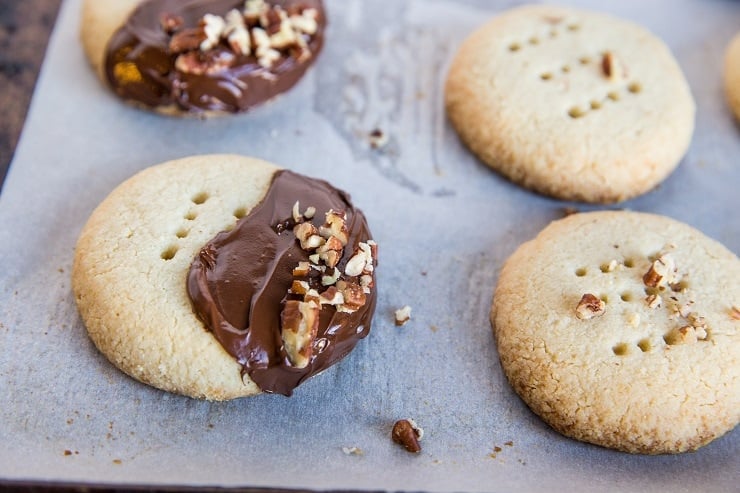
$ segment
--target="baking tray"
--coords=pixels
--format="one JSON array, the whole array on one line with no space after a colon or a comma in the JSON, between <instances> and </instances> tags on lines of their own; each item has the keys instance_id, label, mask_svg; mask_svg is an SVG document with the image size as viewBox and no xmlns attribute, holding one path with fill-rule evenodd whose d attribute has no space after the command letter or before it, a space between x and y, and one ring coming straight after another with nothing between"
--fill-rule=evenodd
<instances>
[{"instance_id":1,"label":"baking tray","mask_svg":"<svg viewBox=\"0 0 740 493\"><path fill-rule=\"evenodd\" d=\"M436 491L736 491L740 480L740 432L735 430L697 452L675 456L633 456L570 440L549 429L512 393L499 366L487 313L501 264L513 250L570 207L588 210L604 208L555 201L516 187L482 165L464 149L444 117L442 92L447 66L463 38L486 19L520 2L415 0L403 2L328 0L330 23L327 45L316 66L294 91L248 114L215 120L173 119L142 112L120 103L96 79L83 56L78 38L80 0L64 1L25 128L0 199L0 441L1 480L126 486L130 485ZM292 397L266 395L224 403L204 402L164 393L133 381L111 366L91 345L76 310L69 280L75 240L92 209L121 181L149 165L186 155L228 151L260 157L309 175L325 178L348 191L366 214L381 250L379 302L371 335L344 361L300 387ZM696 130L690 150L675 173L651 193L617 206L664 214L694 225L738 254L740 250L737 186L740 181L740 131L726 106L721 86L724 47L740 26L740 3L728 0L622 1L618 2L562 2L583 7L595 6L641 23L666 40L685 71L698 106ZM415 419L425 430L422 453L412 456L390 441L391 424L403 416ZM393 310L407 304L413 308L412 321L400 328L393 324ZM366 136L377 127L389 136L388 146L373 150ZM344 453L353 446L362 453Z\"/></svg>"}]
</instances>

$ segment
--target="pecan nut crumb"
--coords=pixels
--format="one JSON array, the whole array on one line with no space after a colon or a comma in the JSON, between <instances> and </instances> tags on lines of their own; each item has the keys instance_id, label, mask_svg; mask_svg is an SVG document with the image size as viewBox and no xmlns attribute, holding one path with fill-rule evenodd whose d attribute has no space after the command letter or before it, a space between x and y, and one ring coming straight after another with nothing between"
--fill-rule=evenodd
<instances>
[{"instance_id":1,"label":"pecan nut crumb","mask_svg":"<svg viewBox=\"0 0 740 493\"><path fill-rule=\"evenodd\" d=\"M364 455L364 453L362 449L358 447L342 447L342 452L346 455L356 455L360 456Z\"/></svg>"},{"instance_id":2,"label":"pecan nut crumb","mask_svg":"<svg viewBox=\"0 0 740 493\"><path fill-rule=\"evenodd\" d=\"M734 320L740 320L740 309L736 306L732 306L731 310L730 311L730 317Z\"/></svg>"},{"instance_id":3,"label":"pecan nut crumb","mask_svg":"<svg viewBox=\"0 0 740 493\"><path fill-rule=\"evenodd\" d=\"M583 320L587 320L605 314L606 305L604 301L592 294L586 292L582 297L576 308L576 318Z\"/></svg>"},{"instance_id":4,"label":"pecan nut crumb","mask_svg":"<svg viewBox=\"0 0 740 493\"><path fill-rule=\"evenodd\" d=\"M656 294L651 294L647 296L645 300L649 308L654 309L660 307L662 303L662 299L660 295Z\"/></svg>"},{"instance_id":5,"label":"pecan nut crumb","mask_svg":"<svg viewBox=\"0 0 740 493\"><path fill-rule=\"evenodd\" d=\"M676 283L681 280L677 272L675 261L671 254L666 253L659 256L651 265L650 269L643 275L643 281L646 286L652 288L659 288Z\"/></svg>"},{"instance_id":6,"label":"pecan nut crumb","mask_svg":"<svg viewBox=\"0 0 740 493\"><path fill-rule=\"evenodd\" d=\"M180 16L172 13L163 13L160 19L160 25L165 32L169 34L173 33L182 27L184 23L184 19Z\"/></svg>"},{"instance_id":7,"label":"pecan nut crumb","mask_svg":"<svg viewBox=\"0 0 740 493\"><path fill-rule=\"evenodd\" d=\"M312 345L318 330L320 306L313 301L303 302L295 300L290 300L285 303L285 308L281 311L282 338L285 350L293 366L304 369L309 363L312 353Z\"/></svg>"},{"instance_id":8,"label":"pecan nut crumb","mask_svg":"<svg viewBox=\"0 0 740 493\"><path fill-rule=\"evenodd\" d=\"M609 80L615 81L623 78L626 74L626 72L614 53L608 51L603 54L601 67L604 74Z\"/></svg>"},{"instance_id":9,"label":"pecan nut crumb","mask_svg":"<svg viewBox=\"0 0 740 493\"><path fill-rule=\"evenodd\" d=\"M396 421L393 427L391 435L394 442L404 447L409 453L419 453L421 450L420 442L423 436L423 430L411 419L401 419L403 420Z\"/></svg>"},{"instance_id":10,"label":"pecan nut crumb","mask_svg":"<svg viewBox=\"0 0 740 493\"><path fill-rule=\"evenodd\" d=\"M407 305L399 309L394 311L395 323L396 326L402 326L410 319L412 310L410 306Z\"/></svg>"},{"instance_id":11,"label":"pecan nut crumb","mask_svg":"<svg viewBox=\"0 0 740 493\"><path fill-rule=\"evenodd\" d=\"M670 345L674 345L691 344L701 340L706 340L708 334L703 327L698 328L691 325L687 325L672 329L669 333L664 336L665 342Z\"/></svg>"}]
</instances>

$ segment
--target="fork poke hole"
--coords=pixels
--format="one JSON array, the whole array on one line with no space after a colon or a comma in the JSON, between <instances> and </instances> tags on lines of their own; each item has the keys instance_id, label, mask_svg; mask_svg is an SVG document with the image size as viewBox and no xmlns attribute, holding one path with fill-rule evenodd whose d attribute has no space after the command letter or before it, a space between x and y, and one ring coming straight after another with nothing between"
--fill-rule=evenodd
<instances>
[{"instance_id":1,"label":"fork poke hole","mask_svg":"<svg viewBox=\"0 0 740 493\"><path fill-rule=\"evenodd\" d=\"M625 302L629 302L633 301L634 297L633 297L632 293L628 292L624 292L620 295L620 299Z\"/></svg>"},{"instance_id":2,"label":"fork poke hole","mask_svg":"<svg viewBox=\"0 0 740 493\"><path fill-rule=\"evenodd\" d=\"M619 101L620 97L619 93L615 91L611 91L613 92L609 92L607 96L610 100L615 101Z\"/></svg>"},{"instance_id":3,"label":"fork poke hole","mask_svg":"<svg viewBox=\"0 0 740 493\"><path fill-rule=\"evenodd\" d=\"M579 58L579 63L583 65L586 65L590 63L591 62L591 58L587 56L584 56Z\"/></svg>"},{"instance_id":4,"label":"fork poke hole","mask_svg":"<svg viewBox=\"0 0 740 493\"><path fill-rule=\"evenodd\" d=\"M586 112L581 109L581 108L577 107L573 107L568 111L568 115L572 118L576 119L585 116Z\"/></svg>"},{"instance_id":5,"label":"fork poke hole","mask_svg":"<svg viewBox=\"0 0 740 493\"><path fill-rule=\"evenodd\" d=\"M642 91L642 86L639 82L634 82L629 84L628 89L630 93L636 94Z\"/></svg>"},{"instance_id":6,"label":"fork poke hole","mask_svg":"<svg viewBox=\"0 0 740 493\"><path fill-rule=\"evenodd\" d=\"M233 214L235 218L239 219L243 218L246 214L246 208L242 207L238 207L233 213Z\"/></svg>"},{"instance_id":7,"label":"fork poke hole","mask_svg":"<svg viewBox=\"0 0 740 493\"><path fill-rule=\"evenodd\" d=\"M647 352L651 350L652 349L652 345L649 339L643 339L638 342L637 346L639 347L642 352Z\"/></svg>"},{"instance_id":8,"label":"fork poke hole","mask_svg":"<svg viewBox=\"0 0 740 493\"><path fill-rule=\"evenodd\" d=\"M204 192L201 192L197 194L191 199L194 204L199 205L205 203L208 198L209 198L208 194Z\"/></svg>"},{"instance_id":9,"label":"fork poke hole","mask_svg":"<svg viewBox=\"0 0 740 493\"><path fill-rule=\"evenodd\" d=\"M608 295L604 294L603 293L600 297L600 298L606 305L609 301L609 299Z\"/></svg>"},{"instance_id":10,"label":"fork poke hole","mask_svg":"<svg viewBox=\"0 0 740 493\"><path fill-rule=\"evenodd\" d=\"M577 31L580 29L580 25L575 23L567 25L567 29L570 31Z\"/></svg>"},{"instance_id":11,"label":"fork poke hole","mask_svg":"<svg viewBox=\"0 0 740 493\"><path fill-rule=\"evenodd\" d=\"M540 76L541 79L546 81L552 79L553 75L552 73L548 72L544 73L543 72Z\"/></svg>"},{"instance_id":12,"label":"fork poke hole","mask_svg":"<svg viewBox=\"0 0 740 493\"><path fill-rule=\"evenodd\" d=\"M179 239L185 238L188 236L189 232L188 230L183 228L183 229L178 230L176 233L177 238L181 238Z\"/></svg>"},{"instance_id":13,"label":"fork poke hole","mask_svg":"<svg viewBox=\"0 0 740 493\"><path fill-rule=\"evenodd\" d=\"M577 277L582 277L586 276L587 272L587 269L585 268L579 268L577 269L576 269L575 273Z\"/></svg>"},{"instance_id":14,"label":"fork poke hole","mask_svg":"<svg viewBox=\"0 0 740 493\"><path fill-rule=\"evenodd\" d=\"M600 269L602 273L608 273L612 270L610 270L610 265L605 263L600 265Z\"/></svg>"},{"instance_id":15,"label":"fork poke hole","mask_svg":"<svg viewBox=\"0 0 740 493\"><path fill-rule=\"evenodd\" d=\"M620 344L615 345L612 349L615 355L619 356L623 356L627 355L629 351L629 347L627 344L623 343L618 343Z\"/></svg>"},{"instance_id":16,"label":"fork poke hole","mask_svg":"<svg viewBox=\"0 0 740 493\"><path fill-rule=\"evenodd\" d=\"M596 100L594 100L590 102L590 108L593 110L597 110L601 108L602 106L601 102Z\"/></svg>"},{"instance_id":17,"label":"fork poke hole","mask_svg":"<svg viewBox=\"0 0 740 493\"><path fill-rule=\"evenodd\" d=\"M161 258L166 261L168 261L174 258L178 250L179 249L175 246L171 246L164 250L161 254Z\"/></svg>"},{"instance_id":18,"label":"fork poke hole","mask_svg":"<svg viewBox=\"0 0 740 493\"><path fill-rule=\"evenodd\" d=\"M569 73L571 69L569 65L564 65L561 69L563 73Z\"/></svg>"},{"instance_id":19,"label":"fork poke hole","mask_svg":"<svg viewBox=\"0 0 740 493\"><path fill-rule=\"evenodd\" d=\"M520 50L521 49L521 45L518 43L513 43L509 45L509 49L511 52L515 52Z\"/></svg>"},{"instance_id":20,"label":"fork poke hole","mask_svg":"<svg viewBox=\"0 0 740 493\"><path fill-rule=\"evenodd\" d=\"M558 31L556 29L552 29L549 34L551 38L554 38L558 36Z\"/></svg>"},{"instance_id":21,"label":"fork poke hole","mask_svg":"<svg viewBox=\"0 0 740 493\"><path fill-rule=\"evenodd\" d=\"M635 264L633 259L625 259L623 263L625 267L629 268L633 268Z\"/></svg>"},{"instance_id":22,"label":"fork poke hole","mask_svg":"<svg viewBox=\"0 0 740 493\"><path fill-rule=\"evenodd\" d=\"M534 45L538 45L539 43L539 39L536 37L531 37L529 40L529 44Z\"/></svg>"},{"instance_id":23,"label":"fork poke hole","mask_svg":"<svg viewBox=\"0 0 740 493\"><path fill-rule=\"evenodd\" d=\"M197 216L197 213L193 211L189 211L183 218L189 221L195 220Z\"/></svg>"}]
</instances>

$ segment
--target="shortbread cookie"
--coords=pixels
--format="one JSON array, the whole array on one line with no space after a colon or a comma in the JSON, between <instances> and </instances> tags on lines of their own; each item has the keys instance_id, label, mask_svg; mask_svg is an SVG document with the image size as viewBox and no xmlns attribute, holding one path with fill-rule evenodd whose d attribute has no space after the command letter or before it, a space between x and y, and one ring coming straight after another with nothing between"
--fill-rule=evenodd
<instances>
[{"instance_id":1,"label":"shortbread cookie","mask_svg":"<svg viewBox=\"0 0 740 493\"><path fill-rule=\"evenodd\" d=\"M362 212L354 208L348 196L323 181L303 176L255 159L229 155L208 155L176 160L144 170L117 187L92 214L78 240L73 271L73 287L79 310L92 341L117 367L138 380L161 389L193 397L220 401L266 391L289 395L298 384L344 357L369 331L376 300L374 277L376 250Z\"/></svg>"},{"instance_id":2,"label":"shortbread cookie","mask_svg":"<svg viewBox=\"0 0 740 493\"><path fill-rule=\"evenodd\" d=\"M734 428L740 418L740 260L720 244L686 225L665 217L642 213L612 211L576 214L552 223L533 240L524 244L505 262L494 297L491 318L501 363L512 386L533 411L563 435L625 452L652 454L675 453L697 449Z\"/></svg>"},{"instance_id":3,"label":"shortbread cookie","mask_svg":"<svg viewBox=\"0 0 740 493\"><path fill-rule=\"evenodd\" d=\"M638 25L606 15L573 9L548 6L527 6L504 12L472 34L463 44L452 63L446 86L446 108L450 119L464 143L484 162L511 180L535 191L563 199L602 203L622 201L651 190L675 168L688 148L693 131L695 107L687 82L669 50L660 40Z\"/></svg>"},{"instance_id":4,"label":"shortbread cookie","mask_svg":"<svg viewBox=\"0 0 740 493\"><path fill-rule=\"evenodd\" d=\"M88 58L104 82L112 88L118 96L135 105L168 114L180 115L195 114L204 116L245 111L278 95L294 86L317 57L322 47L326 17L321 0L85 0L83 7L81 36Z\"/></svg>"},{"instance_id":5,"label":"shortbread cookie","mask_svg":"<svg viewBox=\"0 0 740 493\"><path fill-rule=\"evenodd\" d=\"M732 40L727 49L725 59L725 86L728 102L737 119L740 120L740 32Z\"/></svg>"}]
</instances>

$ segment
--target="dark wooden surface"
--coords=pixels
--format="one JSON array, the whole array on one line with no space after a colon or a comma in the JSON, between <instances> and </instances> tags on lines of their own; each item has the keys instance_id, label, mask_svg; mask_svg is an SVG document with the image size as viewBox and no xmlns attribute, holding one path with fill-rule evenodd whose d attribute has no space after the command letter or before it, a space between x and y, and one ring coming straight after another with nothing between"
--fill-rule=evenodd
<instances>
[{"instance_id":1,"label":"dark wooden surface","mask_svg":"<svg viewBox=\"0 0 740 493\"><path fill-rule=\"evenodd\" d=\"M0 0L0 185L3 182L21 132L48 40L56 18L61 0Z\"/></svg>"}]
</instances>

